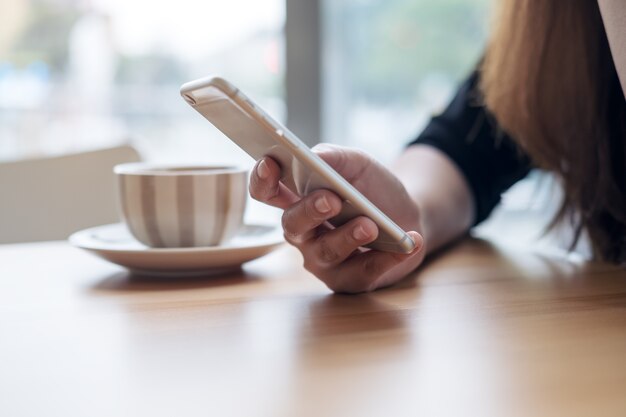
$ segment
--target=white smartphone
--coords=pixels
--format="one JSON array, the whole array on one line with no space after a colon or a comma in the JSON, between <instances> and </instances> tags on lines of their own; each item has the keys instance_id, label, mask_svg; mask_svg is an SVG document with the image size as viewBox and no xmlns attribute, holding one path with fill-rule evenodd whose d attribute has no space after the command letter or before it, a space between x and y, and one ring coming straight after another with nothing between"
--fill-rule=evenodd
<instances>
[{"instance_id":1,"label":"white smartphone","mask_svg":"<svg viewBox=\"0 0 626 417\"><path fill-rule=\"evenodd\" d=\"M363 215L373 220L379 228L378 238L366 247L389 252L408 253L414 249L415 244L411 237L357 190L330 166L312 151L290 131L272 118L237 88L223 78L217 77L207 77L184 84L180 91L182 96L191 106L253 158L257 160L269 155L281 165L281 182L300 197L319 189L327 189L334 192L343 199L343 206L340 214L329 221L333 226L338 227L356 216Z\"/></svg>"}]
</instances>

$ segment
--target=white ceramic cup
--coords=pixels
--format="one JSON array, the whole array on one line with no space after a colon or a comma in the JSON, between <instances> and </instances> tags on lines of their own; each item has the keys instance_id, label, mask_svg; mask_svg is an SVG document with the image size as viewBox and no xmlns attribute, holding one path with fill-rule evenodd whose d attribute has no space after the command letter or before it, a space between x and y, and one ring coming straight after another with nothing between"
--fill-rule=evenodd
<instances>
[{"instance_id":1,"label":"white ceramic cup","mask_svg":"<svg viewBox=\"0 0 626 417\"><path fill-rule=\"evenodd\" d=\"M159 248L196 247L220 245L225 243L241 229L247 197L247 171L240 168L212 166L159 166L143 163L118 164L113 170L118 176L121 215L129 230L137 240L150 247Z\"/></svg>"}]
</instances>

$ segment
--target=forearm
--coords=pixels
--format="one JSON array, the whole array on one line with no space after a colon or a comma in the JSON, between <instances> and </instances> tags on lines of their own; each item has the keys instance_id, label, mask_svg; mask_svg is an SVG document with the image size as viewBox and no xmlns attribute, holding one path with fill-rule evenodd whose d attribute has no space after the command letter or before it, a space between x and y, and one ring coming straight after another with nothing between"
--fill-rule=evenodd
<instances>
[{"instance_id":1,"label":"forearm","mask_svg":"<svg viewBox=\"0 0 626 417\"><path fill-rule=\"evenodd\" d=\"M611 51L624 93L626 96L626 3L622 0L598 0L606 32L610 45Z\"/></svg>"},{"instance_id":2,"label":"forearm","mask_svg":"<svg viewBox=\"0 0 626 417\"><path fill-rule=\"evenodd\" d=\"M466 232L472 224L474 217L474 206L473 197L466 181L462 174L450 159L438 150L427 145L414 145L406 149L392 167L392 171L402 182L411 197L419 207L420 213L421 232L424 236L428 253L438 249Z\"/></svg>"}]
</instances>

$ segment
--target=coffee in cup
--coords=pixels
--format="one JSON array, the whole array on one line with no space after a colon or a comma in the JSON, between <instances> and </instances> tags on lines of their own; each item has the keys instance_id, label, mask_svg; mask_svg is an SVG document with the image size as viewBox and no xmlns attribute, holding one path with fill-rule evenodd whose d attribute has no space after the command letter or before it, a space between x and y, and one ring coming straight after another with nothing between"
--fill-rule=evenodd
<instances>
[{"instance_id":1,"label":"coffee in cup","mask_svg":"<svg viewBox=\"0 0 626 417\"><path fill-rule=\"evenodd\" d=\"M247 197L247 171L239 168L216 166L160 166L143 163L118 164L114 169L118 178L121 214L123 219L132 235L143 244L155 248L197 247L221 245L233 237L242 226Z\"/></svg>"}]
</instances>

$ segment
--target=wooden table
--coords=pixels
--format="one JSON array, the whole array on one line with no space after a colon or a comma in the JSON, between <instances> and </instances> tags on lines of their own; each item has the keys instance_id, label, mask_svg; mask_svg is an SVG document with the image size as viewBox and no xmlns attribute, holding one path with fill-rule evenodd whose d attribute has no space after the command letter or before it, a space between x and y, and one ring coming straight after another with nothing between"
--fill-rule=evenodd
<instances>
[{"instance_id":1,"label":"wooden table","mask_svg":"<svg viewBox=\"0 0 626 417\"><path fill-rule=\"evenodd\" d=\"M288 246L246 266L242 273L216 278L150 281L133 279L125 271L61 242L0 246L0 416L427 416L626 416L626 272L599 264L578 264L559 258L497 247L481 240L468 240L428 263L421 271L393 288L362 296L335 296L301 268L301 258Z\"/></svg>"}]
</instances>

